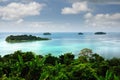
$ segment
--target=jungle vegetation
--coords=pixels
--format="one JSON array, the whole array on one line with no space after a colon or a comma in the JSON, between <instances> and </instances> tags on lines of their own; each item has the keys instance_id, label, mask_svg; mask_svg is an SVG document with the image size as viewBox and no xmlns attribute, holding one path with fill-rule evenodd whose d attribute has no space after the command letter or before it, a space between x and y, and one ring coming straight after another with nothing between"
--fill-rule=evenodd
<instances>
[{"instance_id":1,"label":"jungle vegetation","mask_svg":"<svg viewBox=\"0 0 120 80\"><path fill-rule=\"evenodd\" d=\"M47 40L51 40L48 38L43 38L30 35L12 35L8 36L5 40L8 42L12 42L10 43L15 42L21 42L34 41Z\"/></svg>"},{"instance_id":2,"label":"jungle vegetation","mask_svg":"<svg viewBox=\"0 0 120 80\"><path fill-rule=\"evenodd\" d=\"M35 53L31 52L27 52L17 51L11 54L3 55L5 56L0 56L0 80L120 80L120 58L118 58L106 59L99 55L95 53L93 53L91 49L86 48L82 50L81 50L78 57L76 58L75 59L75 55L71 53L67 53L57 56L59 57L53 56L51 55L53 54L48 54L44 56L42 55L36 55Z\"/></svg>"}]
</instances>

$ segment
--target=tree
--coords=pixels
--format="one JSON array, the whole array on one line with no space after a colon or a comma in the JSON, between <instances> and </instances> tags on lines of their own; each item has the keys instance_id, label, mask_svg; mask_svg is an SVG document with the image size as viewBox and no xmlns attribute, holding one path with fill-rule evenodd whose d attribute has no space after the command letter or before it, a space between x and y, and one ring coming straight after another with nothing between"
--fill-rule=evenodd
<instances>
[{"instance_id":1,"label":"tree","mask_svg":"<svg viewBox=\"0 0 120 80\"><path fill-rule=\"evenodd\" d=\"M115 58L107 60L106 60L101 56L97 54L92 54L92 53L91 49L84 49L79 53L81 53L79 57L74 59L74 55L71 53L67 53L58 57L52 56L51 54L45 55L47 56L36 55L31 52L25 52L17 51L13 53L15 54L9 54L2 57L1 56L0 67L0 80L120 80L120 60L119 58Z\"/></svg>"},{"instance_id":2,"label":"tree","mask_svg":"<svg viewBox=\"0 0 120 80\"><path fill-rule=\"evenodd\" d=\"M93 62L91 63L96 62L98 63L104 61L104 58L101 56L95 53L96 54L92 54L90 60L90 62Z\"/></svg>"},{"instance_id":3,"label":"tree","mask_svg":"<svg viewBox=\"0 0 120 80\"><path fill-rule=\"evenodd\" d=\"M110 66L119 66L120 64L120 58L113 58L109 60L108 61Z\"/></svg>"},{"instance_id":4,"label":"tree","mask_svg":"<svg viewBox=\"0 0 120 80\"><path fill-rule=\"evenodd\" d=\"M45 66L43 67L43 71L41 75L39 80L71 80L68 78L68 74L65 72L67 72L65 67L64 66L60 64L56 64L55 66L50 66L52 65Z\"/></svg>"},{"instance_id":5,"label":"tree","mask_svg":"<svg viewBox=\"0 0 120 80\"><path fill-rule=\"evenodd\" d=\"M84 60L89 61L89 60L91 57L92 53L93 53L91 49L85 48L81 50L79 54L80 56L78 57L83 59L81 60ZM84 57L81 57L82 56Z\"/></svg>"},{"instance_id":6,"label":"tree","mask_svg":"<svg viewBox=\"0 0 120 80\"><path fill-rule=\"evenodd\" d=\"M96 75L95 70L90 67L90 65L86 64L77 64L79 65L75 65L72 69L71 72L72 70L71 74L72 72L72 80L96 80Z\"/></svg>"},{"instance_id":7,"label":"tree","mask_svg":"<svg viewBox=\"0 0 120 80\"><path fill-rule=\"evenodd\" d=\"M58 63L58 58L53 56L50 54L49 54L45 56L45 59L44 64L49 65L55 65L56 63L57 61Z\"/></svg>"},{"instance_id":8,"label":"tree","mask_svg":"<svg viewBox=\"0 0 120 80\"><path fill-rule=\"evenodd\" d=\"M71 53L67 53L63 55L58 56L60 57L59 58L60 63L68 65L71 64L74 59L74 55Z\"/></svg>"},{"instance_id":9,"label":"tree","mask_svg":"<svg viewBox=\"0 0 120 80\"><path fill-rule=\"evenodd\" d=\"M85 48L81 50L79 55L82 56L86 56L87 57L91 56L92 52L93 53L91 49Z\"/></svg>"},{"instance_id":10,"label":"tree","mask_svg":"<svg viewBox=\"0 0 120 80\"><path fill-rule=\"evenodd\" d=\"M35 54L34 56L33 52L27 52L23 54L23 61L25 62L33 60L35 58Z\"/></svg>"},{"instance_id":11,"label":"tree","mask_svg":"<svg viewBox=\"0 0 120 80\"><path fill-rule=\"evenodd\" d=\"M105 76L108 69L109 69L109 65L108 62L104 61L101 62L97 64L98 63L95 63L95 67L97 70L97 75Z\"/></svg>"}]
</instances>

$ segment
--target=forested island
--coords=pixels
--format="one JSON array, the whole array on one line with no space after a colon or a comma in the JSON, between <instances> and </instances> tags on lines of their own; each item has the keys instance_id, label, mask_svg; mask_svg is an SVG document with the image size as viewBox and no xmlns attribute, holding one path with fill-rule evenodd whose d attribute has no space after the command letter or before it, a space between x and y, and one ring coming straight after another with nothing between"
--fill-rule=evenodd
<instances>
[{"instance_id":1,"label":"forested island","mask_svg":"<svg viewBox=\"0 0 120 80\"><path fill-rule=\"evenodd\" d=\"M0 55L0 80L120 80L120 58L118 58L106 59L99 55L95 53L93 53L91 49L86 48L82 50L81 50L77 58L75 58L75 55L71 53L67 53L60 55L57 57L53 56L50 54L44 56L42 55L37 55L32 52L27 52L17 51L12 54L8 54L3 56L2 58Z\"/></svg>"},{"instance_id":2,"label":"forested island","mask_svg":"<svg viewBox=\"0 0 120 80\"><path fill-rule=\"evenodd\" d=\"M12 42L10 43L17 42L23 42L34 41L47 40L51 40L48 38L43 38L30 35L12 35L8 36L5 40L8 42Z\"/></svg>"},{"instance_id":3,"label":"forested island","mask_svg":"<svg viewBox=\"0 0 120 80\"><path fill-rule=\"evenodd\" d=\"M51 33L47 32L45 33L42 34L44 35L51 35Z\"/></svg>"},{"instance_id":4,"label":"forested island","mask_svg":"<svg viewBox=\"0 0 120 80\"><path fill-rule=\"evenodd\" d=\"M83 35L83 33L81 32L79 32L78 35Z\"/></svg>"},{"instance_id":5,"label":"forested island","mask_svg":"<svg viewBox=\"0 0 120 80\"><path fill-rule=\"evenodd\" d=\"M93 34L98 35L105 35L107 33L103 32L96 32Z\"/></svg>"}]
</instances>

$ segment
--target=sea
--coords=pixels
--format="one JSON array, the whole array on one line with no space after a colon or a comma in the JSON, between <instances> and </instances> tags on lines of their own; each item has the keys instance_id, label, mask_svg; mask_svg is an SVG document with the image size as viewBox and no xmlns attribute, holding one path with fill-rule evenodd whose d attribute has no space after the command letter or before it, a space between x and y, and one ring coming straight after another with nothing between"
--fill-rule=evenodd
<instances>
[{"instance_id":1,"label":"sea","mask_svg":"<svg viewBox=\"0 0 120 80\"><path fill-rule=\"evenodd\" d=\"M111 58L116 57L120 58L120 32L108 32L107 34L103 35L95 35L94 32L83 32L83 35L78 35L78 32L52 32L51 35L43 35L43 33L36 33L18 32L0 32L0 55L3 56L7 54L11 54L18 50L20 50L24 52L31 51L38 55L43 55L43 56L48 54L52 54L54 56L59 56L66 53L71 53L75 55L77 57L82 49L87 48L92 49L93 53L96 53L104 57L105 58ZM6 37L10 35L26 35L24 34L31 35L32 35L40 37L50 38L52 40L40 41L25 42L15 43L9 43L5 41Z\"/></svg>"}]
</instances>

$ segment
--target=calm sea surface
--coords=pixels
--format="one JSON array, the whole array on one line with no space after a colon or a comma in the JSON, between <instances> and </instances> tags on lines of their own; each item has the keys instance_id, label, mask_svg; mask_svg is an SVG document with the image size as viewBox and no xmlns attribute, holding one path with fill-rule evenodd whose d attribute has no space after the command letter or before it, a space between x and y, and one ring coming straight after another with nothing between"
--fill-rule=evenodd
<instances>
[{"instance_id":1,"label":"calm sea surface","mask_svg":"<svg viewBox=\"0 0 120 80\"><path fill-rule=\"evenodd\" d=\"M45 55L49 53L50 53L55 56L58 56L65 53L70 52L71 52L77 56L79 54L80 50L84 48L88 48L92 49L94 53L97 53L101 55L106 58L119 57L120 57L120 33L112 32L110 33L105 34L107 35L94 35L94 33L84 33L84 35L79 35L76 33L52 33L52 35L44 35L41 33L0 33L0 55L4 56L2 55L13 53L13 52L18 50L27 51L31 51L37 54ZM25 34L29 35L29 34L41 37L45 37L50 38L53 40L43 41L36 41L30 42L14 43L7 43L5 40L6 37L10 35L19 35Z\"/></svg>"}]
</instances>

